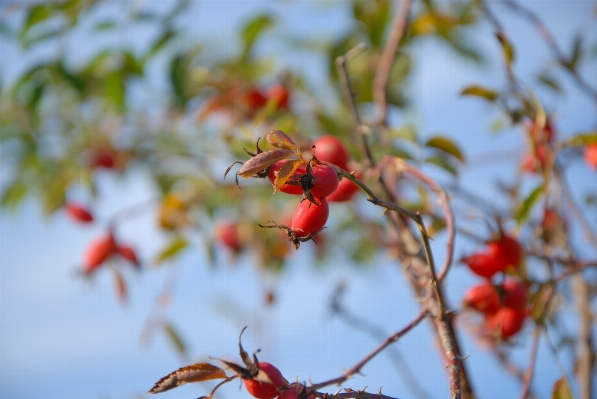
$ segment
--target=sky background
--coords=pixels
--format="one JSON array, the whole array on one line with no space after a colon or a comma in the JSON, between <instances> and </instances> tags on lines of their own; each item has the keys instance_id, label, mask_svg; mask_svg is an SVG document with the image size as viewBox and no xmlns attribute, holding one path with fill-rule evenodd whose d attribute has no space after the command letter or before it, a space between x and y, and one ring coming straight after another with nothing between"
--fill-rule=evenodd
<instances>
[{"instance_id":1,"label":"sky background","mask_svg":"<svg viewBox=\"0 0 597 399\"><path fill-rule=\"evenodd\" d=\"M91 283L74 277L85 244L103 232L99 226L81 227L73 224L61 213L43 219L38 202L28 199L14 214L0 213L0 398L80 398L121 399L149 397L145 392L160 378L182 366L214 357L238 360L237 341L241 328L249 325L242 342L249 353L261 347L260 359L276 364L287 378L317 382L340 375L378 345L379 341L353 329L329 313L329 301L335 286L342 281L347 283L346 306L390 334L406 325L419 311L397 265L381 257L379 266L360 270L338 257L324 270L314 268L310 256L298 251L286 272L275 280L261 278L245 257L227 266L225 257L220 257L221 267L209 268L200 249L187 252L173 265L141 274L128 273L130 297L124 308L116 301L111 273L99 273ZM411 110L391 115L396 123L414 122L425 136L443 131L463 147L469 161L460 178L461 183L494 204L496 178L512 179L524 150L521 131L490 134L489 123L500 115L481 100L460 97L458 93L471 82L499 88L505 83L498 47L486 23L473 41L486 52L487 66L465 62L439 42L430 39L414 47L415 63L410 93L415 93ZM339 37L347 27L348 7L333 1L221 1L196 2L179 22L189 31L189 40L200 40L221 50L234 42L239 25L257 11L269 10L281 21L272 33L312 37ZM423 323L392 348L403 356L428 397L438 399L448 394L447 378L428 324ZM594 1L528 1L563 47L568 49L579 26L595 44L597 37ZM503 372L494 360L465 330L461 338L476 390L481 398L512 397L520 392L520 384ZM550 52L528 23L494 2L489 2L514 42L517 55L516 70L524 80L535 85L534 73ZM564 74L565 92L561 97L537 90L548 110L554 111L561 138L597 126L594 107ZM109 173L100 173L98 184L103 194L96 207L101 218L152 197L154 190L143 171L134 169L118 180ZM385 394L403 399L415 396L398 374L388 353L374 359L360 375L343 386L375 392L382 386ZM181 359L160 330L145 344L141 339L143 328L166 281L173 281L176 287L174 301L163 315L177 327L189 348L189 359ZM156 226L153 212L119 227L119 236L139 248L141 259L150 259L164 238ZM286 52L266 41L257 51L280 55L280 65L306 71L315 86L328 67L322 59L305 52ZM543 398L562 374L542 339L533 389ZM0 74L6 86L33 61L4 39L0 39ZM463 267L455 267L447 281L448 298L455 307L464 291L476 281ZM596 175L579 163L570 166L569 175L578 199L597 181ZM191 398L206 395L213 383L188 385L160 395L164 399ZM218 391L218 398L250 398L235 381ZM518 341L514 350L517 360L526 365L530 340L528 333ZM84 58L98 44L73 41L74 55ZM432 243L436 260L444 259L445 237L440 236ZM274 307L264 306L264 291L273 288L278 298ZM476 247L464 239L457 241L457 258ZM143 31L118 38L143 43ZM581 71L594 86L597 82L594 68ZM154 72L156 91L163 85L158 67ZM52 49L43 49L35 57L52 57ZM1 164L0 182L6 181L9 171ZM109 4L100 12L115 13L118 7ZM450 179L429 169L441 182L450 183ZM163 7L166 2L150 1L150 7ZM5 18L19 19L18 14L0 14ZM455 198L454 207L465 206Z\"/></svg>"}]
</instances>

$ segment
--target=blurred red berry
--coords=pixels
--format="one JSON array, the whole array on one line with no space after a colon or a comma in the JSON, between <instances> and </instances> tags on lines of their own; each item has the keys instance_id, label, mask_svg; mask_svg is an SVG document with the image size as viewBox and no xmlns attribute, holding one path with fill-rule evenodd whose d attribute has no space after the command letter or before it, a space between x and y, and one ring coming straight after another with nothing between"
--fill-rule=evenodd
<instances>
[{"instance_id":1,"label":"blurred red berry","mask_svg":"<svg viewBox=\"0 0 597 399\"><path fill-rule=\"evenodd\" d=\"M239 253L242 247L238 227L235 223L226 222L219 224L216 228L216 236L217 240L233 251Z\"/></svg>"},{"instance_id":2,"label":"blurred red berry","mask_svg":"<svg viewBox=\"0 0 597 399\"><path fill-rule=\"evenodd\" d=\"M501 337L506 339L511 337L520 331L522 328L527 315L526 310L520 310L507 307L501 307L495 314L489 315L486 319L486 327L492 335L497 334Z\"/></svg>"},{"instance_id":3,"label":"blurred red berry","mask_svg":"<svg viewBox=\"0 0 597 399\"><path fill-rule=\"evenodd\" d=\"M110 234L107 236L99 238L91 242L88 246L84 254L84 272L89 275L102 265L116 250L116 244L113 235Z\"/></svg>"},{"instance_id":4,"label":"blurred red berry","mask_svg":"<svg viewBox=\"0 0 597 399\"><path fill-rule=\"evenodd\" d=\"M488 243L489 253L494 259L498 266L498 271L503 271L510 267L517 268L521 263L523 256L523 250L522 248L516 239L505 234L502 234L501 238Z\"/></svg>"},{"instance_id":5,"label":"blurred red berry","mask_svg":"<svg viewBox=\"0 0 597 399\"><path fill-rule=\"evenodd\" d=\"M91 223L94 219L92 213L85 207L77 203L71 202L66 204L65 208L68 215L74 220L78 222L85 223Z\"/></svg>"},{"instance_id":6,"label":"blurred red berry","mask_svg":"<svg viewBox=\"0 0 597 399\"><path fill-rule=\"evenodd\" d=\"M130 263L136 267L140 267L140 263L136 254L136 252L132 247L125 245L117 245L116 248L116 252L125 259L129 261Z\"/></svg>"},{"instance_id":7,"label":"blurred red berry","mask_svg":"<svg viewBox=\"0 0 597 399\"><path fill-rule=\"evenodd\" d=\"M500 300L499 295L495 287L489 282L488 282L472 287L464 294L463 305L474 309L479 312L486 314L493 314L500 308Z\"/></svg>"},{"instance_id":8,"label":"blurred red berry","mask_svg":"<svg viewBox=\"0 0 597 399\"><path fill-rule=\"evenodd\" d=\"M504 292L504 295L502 299L503 306L519 310L525 310L527 306L528 293L529 289L528 285L523 282L513 278L508 278L504 283L502 287Z\"/></svg>"},{"instance_id":9,"label":"blurred red berry","mask_svg":"<svg viewBox=\"0 0 597 399\"><path fill-rule=\"evenodd\" d=\"M498 272L503 270L502 266L496 260L495 255L485 252L476 252L462 259L462 260L470 269L474 273L485 278L490 279Z\"/></svg>"},{"instance_id":10,"label":"blurred red berry","mask_svg":"<svg viewBox=\"0 0 597 399\"><path fill-rule=\"evenodd\" d=\"M345 178L343 178L339 183L337 189L330 195L326 198L330 202L343 202L351 200L355 194L359 191L359 187L351 181Z\"/></svg>"},{"instance_id":11,"label":"blurred red berry","mask_svg":"<svg viewBox=\"0 0 597 399\"><path fill-rule=\"evenodd\" d=\"M278 108L282 109L286 109L289 107L289 103L290 95L288 89L284 86L280 84L275 84L268 89L267 94L267 98L276 102Z\"/></svg>"},{"instance_id":12,"label":"blurred red berry","mask_svg":"<svg viewBox=\"0 0 597 399\"><path fill-rule=\"evenodd\" d=\"M91 160L89 166L92 168L100 168L111 169L116 166L116 153L113 149L109 148L102 148L96 150L92 155Z\"/></svg>"},{"instance_id":13,"label":"blurred red berry","mask_svg":"<svg viewBox=\"0 0 597 399\"><path fill-rule=\"evenodd\" d=\"M312 144L315 148L315 156L321 161L331 163L343 169L347 170L347 164L350 158L349 154L341 140L334 136L326 135L315 140Z\"/></svg>"},{"instance_id":14,"label":"blurred red berry","mask_svg":"<svg viewBox=\"0 0 597 399\"><path fill-rule=\"evenodd\" d=\"M590 168L597 171L597 143L593 143L585 146L583 155L586 163Z\"/></svg>"}]
</instances>

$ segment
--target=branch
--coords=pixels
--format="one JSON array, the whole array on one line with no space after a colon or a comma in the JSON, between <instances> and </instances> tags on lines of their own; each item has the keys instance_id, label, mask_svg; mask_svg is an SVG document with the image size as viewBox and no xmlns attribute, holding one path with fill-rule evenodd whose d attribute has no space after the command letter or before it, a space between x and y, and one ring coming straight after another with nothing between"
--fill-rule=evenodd
<instances>
[{"instance_id":1,"label":"branch","mask_svg":"<svg viewBox=\"0 0 597 399\"><path fill-rule=\"evenodd\" d=\"M387 122L388 104L387 99L387 86L392 67L394 62L395 56L407 25L407 21L410 5L410 0L398 1L398 9L395 14L390 33L380 58L373 82L373 99L379 111L379 115L374 125L381 124L385 125Z\"/></svg>"},{"instance_id":2,"label":"branch","mask_svg":"<svg viewBox=\"0 0 597 399\"><path fill-rule=\"evenodd\" d=\"M512 0L502 0L505 5L518 12L532 23L536 27L540 34L544 39L558 61L571 75L577 84L579 88L592 98L597 105L597 90L591 87L577 71L566 58L549 30L541 20L529 9Z\"/></svg>"},{"instance_id":3,"label":"branch","mask_svg":"<svg viewBox=\"0 0 597 399\"><path fill-rule=\"evenodd\" d=\"M364 366L387 347L398 340L407 333L419 324L427 315L427 311L421 311L417 317L401 330L388 338L380 345L368 355L348 370L343 373L343 375L321 383L311 385L310 388L316 390L333 384L339 385L350 378L355 374L359 373Z\"/></svg>"},{"instance_id":4,"label":"branch","mask_svg":"<svg viewBox=\"0 0 597 399\"><path fill-rule=\"evenodd\" d=\"M531 383L537 358L538 345L542 330L541 327L537 326L534 331L533 337L533 341L529 363L529 365L526 371L522 376L523 384L523 389L519 399L525 399L529 396L531 388Z\"/></svg>"}]
</instances>

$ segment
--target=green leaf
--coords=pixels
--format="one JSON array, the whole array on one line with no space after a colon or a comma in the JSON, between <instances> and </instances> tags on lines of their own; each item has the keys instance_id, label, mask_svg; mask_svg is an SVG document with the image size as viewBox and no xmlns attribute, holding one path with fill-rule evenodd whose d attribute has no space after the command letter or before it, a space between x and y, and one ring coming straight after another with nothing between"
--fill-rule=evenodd
<instances>
[{"instance_id":1,"label":"green leaf","mask_svg":"<svg viewBox=\"0 0 597 399\"><path fill-rule=\"evenodd\" d=\"M543 73L538 76L539 83L540 82L546 86L559 93L562 93L563 91L559 83L551 76L546 73Z\"/></svg>"},{"instance_id":2,"label":"green leaf","mask_svg":"<svg viewBox=\"0 0 597 399\"><path fill-rule=\"evenodd\" d=\"M424 146L434 148L443 151L453 156L461 162L465 162L465 159L461 151L457 145L453 141L447 137L443 136L435 136L430 138Z\"/></svg>"},{"instance_id":3,"label":"green leaf","mask_svg":"<svg viewBox=\"0 0 597 399\"><path fill-rule=\"evenodd\" d=\"M161 51L162 48L166 46L166 45L172 38L176 36L176 32L170 29L166 29L158 39L154 43L149 51L144 58L146 60L152 57Z\"/></svg>"},{"instance_id":4,"label":"green leaf","mask_svg":"<svg viewBox=\"0 0 597 399\"><path fill-rule=\"evenodd\" d=\"M577 35L574 40L573 47L572 55L571 55L569 60L566 62L566 66L571 70L575 70L578 63L582 56L582 37L581 35Z\"/></svg>"},{"instance_id":5,"label":"green leaf","mask_svg":"<svg viewBox=\"0 0 597 399\"><path fill-rule=\"evenodd\" d=\"M31 7L27 15L25 23L21 31L20 36L23 38L32 27L37 24L47 19L51 16L51 10L49 6L44 4L40 4Z\"/></svg>"},{"instance_id":6,"label":"green leaf","mask_svg":"<svg viewBox=\"0 0 597 399\"><path fill-rule=\"evenodd\" d=\"M188 83L188 77L189 73L188 70L190 61L189 58L183 55L179 55L174 57L170 65L170 80L175 96L177 106L184 109L189 98L189 97L185 88Z\"/></svg>"},{"instance_id":7,"label":"green leaf","mask_svg":"<svg viewBox=\"0 0 597 399\"><path fill-rule=\"evenodd\" d=\"M518 210L516 215L516 219L518 226L522 226L529 218L531 214L534 207L541 197L544 191L544 186L540 185L533 190L523 202Z\"/></svg>"},{"instance_id":8,"label":"green leaf","mask_svg":"<svg viewBox=\"0 0 597 399\"><path fill-rule=\"evenodd\" d=\"M164 331L172 344L173 344L178 353L184 357L187 355L186 346L180 335L177 330L173 326L173 325L167 322L163 322L162 324Z\"/></svg>"},{"instance_id":9,"label":"green leaf","mask_svg":"<svg viewBox=\"0 0 597 399\"><path fill-rule=\"evenodd\" d=\"M274 19L270 16L266 14L262 14L254 17L245 24L241 32L241 37L243 44L242 59L246 59L251 50L259 36L269 28L274 25Z\"/></svg>"},{"instance_id":10,"label":"green leaf","mask_svg":"<svg viewBox=\"0 0 597 399\"><path fill-rule=\"evenodd\" d=\"M188 241L184 237L180 236L177 236L169 242L160 252L157 257L155 263L162 263L167 260L170 260L177 256L182 250L186 249L189 245Z\"/></svg>"},{"instance_id":11,"label":"green leaf","mask_svg":"<svg viewBox=\"0 0 597 399\"><path fill-rule=\"evenodd\" d=\"M128 51L124 53L124 68L127 74L132 74L142 76L144 72L143 71L143 65L135 58L133 54Z\"/></svg>"},{"instance_id":12,"label":"green leaf","mask_svg":"<svg viewBox=\"0 0 597 399\"><path fill-rule=\"evenodd\" d=\"M415 127L407 125L402 127L392 128L390 129L389 133L392 138L408 140L414 143L418 143L417 136L417 131Z\"/></svg>"},{"instance_id":13,"label":"green leaf","mask_svg":"<svg viewBox=\"0 0 597 399\"><path fill-rule=\"evenodd\" d=\"M21 180L15 179L2 194L2 198L0 204L3 208L4 207L11 209L15 209L21 202L25 197L29 189Z\"/></svg>"},{"instance_id":14,"label":"green leaf","mask_svg":"<svg viewBox=\"0 0 597 399\"><path fill-rule=\"evenodd\" d=\"M424 161L427 163L435 165L443 169L453 175L457 176L458 174L458 170L454 164L447 158L444 156L439 155L441 156L435 156L429 157Z\"/></svg>"},{"instance_id":15,"label":"green leaf","mask_svg":"<svg viewBox=\"0 0 597 399\"><path fill-rule=\"evenodd\" d=\"M571 389L568 382L567 378L564 376L555 383L553 387L551 399L574 399Z\"/></svg>"},{"instance_id":16,"label":"green leaf","mask_svg":"<svg viewBox=\"0 0 597 399\"><path fill-rule=\"evenodd\" d=\"M597 132L593 132L589 133L582 133L574 136L567 140L566 139L565 145L572 146L583 146L589 144L593 144L597 143Z\"/></svg>"},{"instance_id":17,"label":"green leaf","mask_svg":"<svg viewBox=\"0 0 597 399\"><path fill-rule=\"evenodd\" d=\"M505 35L499 33L496 35L501 44L504 55L506 61L510 66L514 61L515 55L513 46L509 40Z\"/></svg>"},{"instance_id":18,"label":"green leaf","mask_svg":"<svg viewBox=\"0 0 597 399\"><path fill-rule=\"evenodd\" d=\"M116 27L117 26L116 22L112 21L105 21L95 25L92 29L94 31L98 32L110 30Z\"/></svg>"},{"instance_id":19,"label":"green leaf","mask_svg":"<svg viewBox=\"0 0 597 399\"><path fill-rule=\"evenodd\" d=\"M465 88L461 93L461 95L469 95L481 97L493 102L498 98L498 93L478 85L472 85Z\"/></svg>"}]
</instances>

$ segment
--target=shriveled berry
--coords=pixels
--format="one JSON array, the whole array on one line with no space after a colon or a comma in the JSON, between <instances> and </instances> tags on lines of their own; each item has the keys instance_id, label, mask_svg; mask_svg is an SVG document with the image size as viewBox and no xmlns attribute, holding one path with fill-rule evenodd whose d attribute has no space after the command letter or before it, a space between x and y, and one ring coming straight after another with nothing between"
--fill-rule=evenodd
<instances>
[{"instance_id":1,"label":"shriveled berry","mask_svg":"<svg viewBox=\"0 0 597 399\"><path fill-rule=\"evenodd\" d=\"M347 169L347 164L350 158L349 154L341 140L334 136L326 135L315 140L312 144L315 148L315 155L320 161L327 162L334 164L345 170Z\"/></svg>"},{"instance_id":2,"label":"shriveled berry","mask_svg":"<svg viewBox=\"0 0 597 399\"><path fill-rule=\"evenodd\" d=\"M486 314L493 314L500 308L500 300L499 295L495 287L489 282L480 284L470 288L465 294L463 301L464 306L472 308L479 312Z\"/></svg>"},{"instance_id":3,"label":"shriveled berry","mask_svg":"<svg viewBox=\"0 0 597 399\"><path fill-rule=\"evenodd\" d=\"M291 228L295 231L297 237L303 237L313 233L315 233L323 229L327 221L329 214L329 206L327 200L324 198L320 198L320 205L317 205L305 200L300 203L294 212L291 224Z\"/></svg>"}]
</instances>

